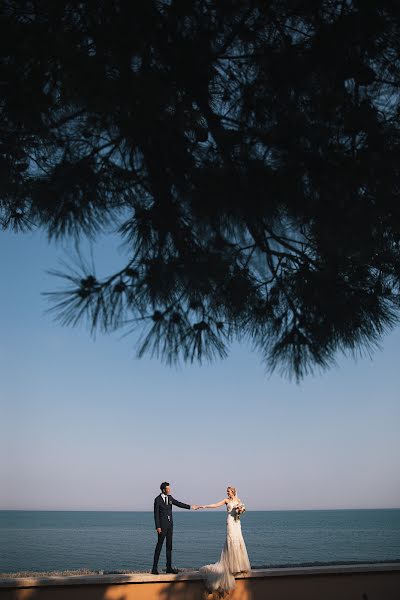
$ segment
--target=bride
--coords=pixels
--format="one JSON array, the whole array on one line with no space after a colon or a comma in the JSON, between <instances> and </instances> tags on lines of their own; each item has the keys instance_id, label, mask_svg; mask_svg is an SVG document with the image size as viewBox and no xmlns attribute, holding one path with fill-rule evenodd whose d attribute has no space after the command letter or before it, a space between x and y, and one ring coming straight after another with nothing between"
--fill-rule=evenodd
<instances>
[{"instance_id":1,"label":"bride","mask_svg":"<svg viewBox=\"0 0 400 600\"><path fill-rule=\"evenodd\" d=\"M201 567L200 570L208 590L223 592L231 590L235 587L235 580L234 575L242 572L246 572L252 570L250 564L241 529L240 517L240 513L244 510L244 506L238 498L234 487L229 486L227 489L227 497L222 501L212 504L199 506L200 509L216 508L225 505L227 509L227 530L226 541L221 554L220 560L215 563Z\"/></svg>"}]
</instances>

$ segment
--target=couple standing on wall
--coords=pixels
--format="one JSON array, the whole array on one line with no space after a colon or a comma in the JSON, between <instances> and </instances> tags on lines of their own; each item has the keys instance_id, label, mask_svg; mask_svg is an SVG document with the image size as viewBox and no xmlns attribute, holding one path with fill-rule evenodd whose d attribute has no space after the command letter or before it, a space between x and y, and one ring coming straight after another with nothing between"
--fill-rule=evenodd
<instances>
[{"instance_id":1,"label":"couple standing on wall","mask_svg":"<svg viewBox=\"0 0 400 600\"><path fill-rule=\"evenodd\" d=\"M158 539L154 555L152 574L158 574L158 563L161 549L166 538L166 572L175 574L179 571L172 567L172 548L173 528L172 505L189 510L210 509L226 505L227 517L226 541L219 562L201 567L200 571L205 581L206 587L211 591L228 591L235 587L235 574L250 571L250 564L241 529L240 516L245 510L245 506L237 496L235 487L227 487L227 496L222 500L213 504L205 505L189 505L175 500L170 493L170 485L167 481L160 485L161 493L154 499L154 518Z\"/></svg>"}]
</instances>

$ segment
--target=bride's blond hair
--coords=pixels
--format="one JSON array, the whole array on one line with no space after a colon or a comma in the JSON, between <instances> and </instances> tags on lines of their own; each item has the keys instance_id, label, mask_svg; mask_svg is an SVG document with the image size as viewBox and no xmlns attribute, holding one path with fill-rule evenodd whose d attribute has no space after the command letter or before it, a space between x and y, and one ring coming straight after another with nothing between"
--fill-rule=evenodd
<instances>
[{"instance_id":1,"label":"bride's blond hair","mask_svg":"<svg viewBox=\"0 0 400 600\"><path fill-rule=\"evenodd\" d=\"M227 489L232 491L235 497L237 494L236 488L232 486L228 486L228 488Z\"/></svg>"}]
</instances>

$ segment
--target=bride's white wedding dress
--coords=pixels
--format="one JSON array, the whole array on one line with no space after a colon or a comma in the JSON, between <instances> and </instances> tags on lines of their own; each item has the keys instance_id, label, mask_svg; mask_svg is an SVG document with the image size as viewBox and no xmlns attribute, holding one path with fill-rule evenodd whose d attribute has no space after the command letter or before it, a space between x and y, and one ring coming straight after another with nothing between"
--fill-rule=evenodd
<instances>
[{"instance_id":1,"label":"bride's white wedding dress","mask_svg":"<svg viewBox=\"0 0 400 600\"><path fill-rule=\"evenodd\" d=\"M227 532L226 541L221 554L220 560L215 563L201 567L200 570L208 590L213 591L227 591L235 588L235 581L234 574L251 570L250 564L246 548L241 529L241 524L240 519L235 520L237 501L229 501L226 506L227 508Z\"/></svg>"}]
</instances>

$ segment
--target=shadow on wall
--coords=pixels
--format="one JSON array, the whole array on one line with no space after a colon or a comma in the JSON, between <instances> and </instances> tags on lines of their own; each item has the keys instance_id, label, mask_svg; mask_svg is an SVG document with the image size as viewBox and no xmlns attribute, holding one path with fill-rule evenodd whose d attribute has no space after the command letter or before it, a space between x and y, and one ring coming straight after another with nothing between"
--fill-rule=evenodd
<instances>
[{"instance_id":1,"label":"shadow on wall","mask_svg":"<svg viewBox=\"0 0 400 600\"><path fill-rule=\"evenodd\" d=\"M134 597L141 598L134 593L133 586L125 586L122 581L122 585L115 585L105 586L101 584L93 585L71 585L49 586L26 588L6 588L0 589L0 600L97 600L129 600ZM150 599L151 593L148 597Z\"/></svg>"},{"instance_id":2,"label":"shadow on wall","mask_svg":"<svg viewBox=\"0 0 400 600\"><path fill-rule=\"evenodd\" d=\"M252 589L251 580L239 580L234 591L222 595L210 594L206 591L204 584L201 580L164 582L148 584L129 584L127 578L127 584L121 583L106 586L100 585L47 586L38 588L25 588L4 589L0 590L0 600L72 600L120 600L258 600Z\"/></svg>"},{"instance_id":3,"label":"shadow on wall","mask_svg":"<svg viewBox=\"0 0 400 600\"><path fill-rule=\"evenodd\" d=\"M175 582L166 585L164 589L159 592L157 599L162 600L259 600L263 600L265 596L261 595L257 598L254 594L254 588L251 584L251 580L241 579L236 582L236 588L230 592L222 593L215 592L213 593L208 593L202 580L179 582Z\"/></svg>"},{"instance_id":4,"label":"shadow on wall","mask_svg":"<svg viewBox=\"0 0 400 600\"><path fill-rule=\"evenodd\" d=\"M236 580L236 589L222 597L206 593L203 581L199 579L179 580L150 583L130 583L128 577L115 583L97 583L70 585L55 585L30 588L0 588L0 600L205 600L275 600L293 600L299 598L310 600L381 600L399 600L400 570L391 570L386 572L338 573L290 575L283 575L275 577L258 577Z\"/></svg>"}]
</instances>

